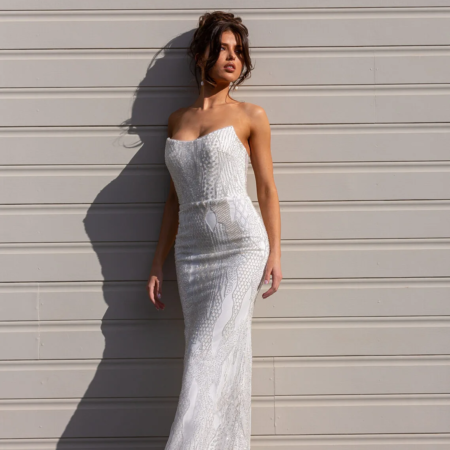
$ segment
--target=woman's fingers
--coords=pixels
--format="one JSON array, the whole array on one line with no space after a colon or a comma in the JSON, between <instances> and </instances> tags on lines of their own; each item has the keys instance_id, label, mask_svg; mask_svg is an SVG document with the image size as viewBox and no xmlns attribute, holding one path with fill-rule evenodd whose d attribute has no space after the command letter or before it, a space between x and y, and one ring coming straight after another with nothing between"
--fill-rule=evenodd
<instances>
[{"instance_id":1,"label":"woman's fingers","mask_svg":"<svg viewBox=\"0 0 450 450\"><path fill-rule=\"evenodd\" d=\"M152 276L150 280L147 285L147 289L149 296L150 299L155 306L157 310L162 310L165 308L165 304L160 301L161 295L162 297L161 290L161 284L157 278L157 277Z\"/></svg>"},{"instance_id":2,"label":"woman's fingers","mask_svg":"<svg viewBox=\"0 0 450 450\"><path fill-rule=\"evenodd\" d=\"M270 280L270 276L272 269L269 265L266 265L266 267L264 273L264 284L268 284Z\"/></svg>"},{"instance_id":3,"label":"woman's fingers","mask_svg":"<svg viewBox=\"0 0 450 450\"><path fill-rule=\"evenodd\" d=\"M264 293L262 295L263 298L266 298L275 293L278 289L281 282L282 276L277 274L275 270L271 267L269 268L270 272L268 272L272 274L272 285L270 289ZM265 278L265 282L263 283L267 284L266 281L270 279L270 275L266 275Z\"/></svg>"},{"instance_id":4,"label":"woman's fingers","mask_svg":"<svg viewBox=\"0 0 450 450\"><path fill-rule=\"evenodd\" d=\"M162 296L162 282L158 279L156 279L155 288L155 297L157 304L157 309L161 309L162 311L165 307L165 304L160 301L160 300Z\"/></svg>"}]
</instances>

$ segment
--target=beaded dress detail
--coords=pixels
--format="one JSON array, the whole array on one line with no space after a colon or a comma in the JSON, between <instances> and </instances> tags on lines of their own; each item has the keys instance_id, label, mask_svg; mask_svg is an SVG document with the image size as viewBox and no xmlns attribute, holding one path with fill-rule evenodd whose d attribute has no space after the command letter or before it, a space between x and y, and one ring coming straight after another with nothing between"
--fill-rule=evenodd
<instances>
[{"instance_id":1,"label":"beaded dress detail","mask_svg":"<svg viewBox=\"0 0 450 450\"><path fill-rule=\"evenodd\" d=\"M185 348L182 385L175 416L165 450L249 450L251 431L251 401L252 349L251 330L254 302L263 282L264 271L269 254L269 241L263 221L247 193L247 171L250 158L232 125L214 131L191 141L183 141L167 138L165 150L165 161L177 192L179 203L179 225L174 247L177 279L185 326Z\"/></svg>"}]
</instances>

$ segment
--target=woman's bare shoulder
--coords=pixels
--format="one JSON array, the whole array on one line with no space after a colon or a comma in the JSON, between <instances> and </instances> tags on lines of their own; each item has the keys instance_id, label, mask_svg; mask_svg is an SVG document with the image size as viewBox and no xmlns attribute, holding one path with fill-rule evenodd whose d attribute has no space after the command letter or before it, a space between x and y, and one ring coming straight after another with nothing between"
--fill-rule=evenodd
<instances>
[{"instance_id":1,"label":"woman's bare shoulder","mask_svg":"<svg viewBox=\"0 0 450 450\"><path fill-rule=\"evenodd\" d=\"M181 107L170 114L168 120L168 136L171 137L172 135L173 130L176 129L178 124L188 108L186 107Z\"/></svg>"},{"instance_id":2,"label":"woman's bare shoulder","mask_svg":"<svg viewBox=\"0 0 450 450\"><path fill-rule=\"evenodd\" d=\"M242 102L240 106L249 116L255 116L259 114L266 114L264 109L262 106L247 102Z\"/></svg>"},{"instance_id":3,"label":"woman's bare shoulder","mask_svg":"<svg viewBox=\"0 0 450 450\"><path fill-rule=\"evenodd\" d=\"M243 108L242 111L250 128L252 132L259 129L266 129L270 127L268 118L267 114L265 110L262 106L251 103L243 102L241 106Z\"/></svg>"}]
</instances>

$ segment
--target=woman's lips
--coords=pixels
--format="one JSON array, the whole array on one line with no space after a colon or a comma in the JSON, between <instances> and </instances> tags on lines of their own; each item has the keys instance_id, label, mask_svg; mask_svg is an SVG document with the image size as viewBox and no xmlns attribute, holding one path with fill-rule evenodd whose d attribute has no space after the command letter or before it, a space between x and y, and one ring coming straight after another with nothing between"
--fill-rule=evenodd
<instances>
[{"instance_id":1,"label":"woman's lips","mask_svg":"<svg viewBox=\"0 0 450 450\"><path fill-rule=\"evenodd\" d=\"M228 72L234 72L235 70L236 69L232 66L225 66L225 70Z\"/></svg>"}]
</instances>

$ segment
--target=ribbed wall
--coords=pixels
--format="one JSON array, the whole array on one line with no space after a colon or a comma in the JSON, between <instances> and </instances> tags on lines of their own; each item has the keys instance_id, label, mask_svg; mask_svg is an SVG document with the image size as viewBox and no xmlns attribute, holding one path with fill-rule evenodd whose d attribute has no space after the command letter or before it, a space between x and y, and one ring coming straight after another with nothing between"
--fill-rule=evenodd
<instances>
[{"instance_id":1,"label":"ribbed wall","mask_svg":"<svg viewBox=\"0 0 450 450\"><path fill-rule=\"evenodd\" d=\"M167 309L158 313L147 297L145 285L158 235L169 179L163 156L168 114L197 97L185 52L198 18L205 10L228 9L241 17L250 30L251 52L257 69L233 97L264 106L271 122L274 171L281 203L283 282L275 296L257 299L253 324L253 372L252 449L347 450L441 450L450 445L450 1L400 0L288 0L272 1L90 0L0 0L0 393L0 450L114 450L163 449L175 412L182 374L183 324L172 252L166 264L163 292ZM254 174L249 170L249 192L257 207Z\"/></svg>"}]
</instances>

